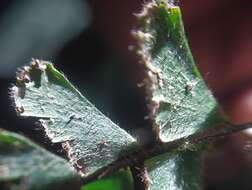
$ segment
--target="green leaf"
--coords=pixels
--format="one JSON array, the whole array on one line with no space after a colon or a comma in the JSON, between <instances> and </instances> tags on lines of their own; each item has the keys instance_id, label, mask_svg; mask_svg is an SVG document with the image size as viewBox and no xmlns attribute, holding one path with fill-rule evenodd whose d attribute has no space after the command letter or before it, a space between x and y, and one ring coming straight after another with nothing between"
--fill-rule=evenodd
<instances>
[{"instance_id":1,"label":"green leaf","mask_svg":"<svg viewBox=\"0 0 252 190\"><path fill-rule=\"evenodd\" d=\"M175 5L163 3L167 1L159 1L150 3L145 6L142 12L138 16L140 27L134 33L139 43L138 53L141 57L141 62L146 65L146 71L148 76L145 80L145 85L149 95L151 112L150 116L154 121L154 129L157 133L158 138L165 142L172 141L195 133L199 128L212 126L220 121L219 113L216 107L216 101L202 79L195 65L185 36L180 9Z\"/></svg>"},{"instance_id":2,"label":"green leaf","mask_svg":"<svg viewBox=\"0 0 252 190\"><path fill-rule=\"evenodd\" d=\"M82 190L134 190L134 187L133 178L131 174L130 170L121 170L116 173L110 176L103 179L97 180L88 184L83 186L81 189Z\"/></svg>"},{"instance_id":3,"label":"green leaf","mask_svg":"<svg viewBox=\"0 0 252 190\"><path fill-rule=\"evenodd\" d=\"M65 189L76 186L79 182L79 178L77 174L73 169L71 165L65 160L45 150L24 137L17 134L4 131L0 131L0 189L11 190L40 190L44 189L49 190L58 190Z\"/></svg>"},{"instance_id":4,"label":"green leaf","mask_svg":"<svg viewBox=\"0 0 252 190\"><path fill-rule=\"evenodd\" d=\"M62 74L53 67L52 63L37 60L33 60L31 64L20 73L17 78L17 86L12 87L12 94L16 107L17 112L22 116L29 117L34 117L41 118L40 121L45 129L46 133L51 139L53 143L62 143L63 147L67 152L71 163L84 176L92 174L99 169L106 166L120 157L121 153L136 146L136 142L134 138L125 131L119 127L104 115L81 94Z\"/></svg>"},{"instance_id":5,"label":"green leaf","mask_svg":"<svg viewBox=\"0 0 252 190\"><path fill-rule=\"evenodd\" d=\"M183 152L176 152L163 154L148 160L145 163L148 173L148 178L150 182L149 185L148 190L201 190L202 188L201 183L200 168L201 162L200 164L200 159L201 151L197 150L188 150Z\"/></svg>"}]
</instances>

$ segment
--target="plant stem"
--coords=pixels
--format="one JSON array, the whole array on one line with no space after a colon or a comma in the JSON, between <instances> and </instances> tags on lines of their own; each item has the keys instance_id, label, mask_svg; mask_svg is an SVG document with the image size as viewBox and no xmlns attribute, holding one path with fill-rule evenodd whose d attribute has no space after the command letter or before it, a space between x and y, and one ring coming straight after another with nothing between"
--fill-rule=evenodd
<instances>
[{"instance_id":1,"label":"plant stem","mask_svg":"<svg viewBox=\"0 0 252 190\"><path fill-rule=\"evenodd\" d=\"M219 139L231 134L237 132L250 128L252 128L252 124L240 125L234 125L225 121L225 126L220 128L206 129L199 132L190 136L169 142L162 143L158 143L151 148L147 149L143 148L139 149L120 159L99 170L93 174L83 179L83 183L85 183L105 177L117 171L122 168L133 167L136 165L140 165L144 163L144 161L158 155L173 151L186 144L189 144L196 147L196 146L204 143L208 143L216 141Z\"/></svg>"}]
</instances>

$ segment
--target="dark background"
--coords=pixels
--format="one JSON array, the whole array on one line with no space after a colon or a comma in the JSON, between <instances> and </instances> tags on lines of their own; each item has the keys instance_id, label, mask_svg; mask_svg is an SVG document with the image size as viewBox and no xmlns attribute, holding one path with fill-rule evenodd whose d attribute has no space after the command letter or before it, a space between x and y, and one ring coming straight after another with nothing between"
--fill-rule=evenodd
<instances>
[{"instance_id":1,"label":"dark background","mask_svg":"<svg viewBox=\"0 0 252 190\"><path fill-rule=\"evenodd\" d=\"M12 0L1 0L0 5L0 127L22 133L51 150L55 152L59 146L50 143L39 126L35 125L33 119L28 120L17 118L8 95L8 89L15 80L16 67L20 67L29 62L32 57L49 60L55 63L56 67L63 71L73 84L79 88L84 95L108 116L122 127L128 130L134 135L140 134L145 137L142 142L149 142L151 138L143 129L150 129L150 122L143 119L147 114L144 90L136 86L143 78L141 68L132 52L128 52L128 45L135 45L129 31L135 26L135 18L132 13L140 12L143 0L129 0L125 1L109 0L70 1L62 0L28 0L24 1ZM186 30L195 59L204 77L222 106L223 113L232 123L240 124L252 121L252 65L251 61L252 55L252 2L244 0L239 1L223 0L182 0L181 5ZM204 170L203 174L205 181L206 189L252 189L252 166L251 130L232 135L216 143L216 148L204 156ZM72 9L68 11L69 3L75 4Z\"/></svg>"}]
</instances>

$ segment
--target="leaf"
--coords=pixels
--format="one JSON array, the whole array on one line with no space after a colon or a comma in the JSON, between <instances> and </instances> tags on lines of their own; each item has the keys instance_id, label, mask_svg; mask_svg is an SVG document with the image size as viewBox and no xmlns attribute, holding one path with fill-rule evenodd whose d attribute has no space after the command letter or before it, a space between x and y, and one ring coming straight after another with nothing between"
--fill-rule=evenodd
<instances>
[{"instance_id":1,"label":"leaf","mask_svg":"<svg viewBox=\"0 0 252 190\"><path fill-rule=\"evenodd\" d=\"M199 128L212 126L220 121L219 113L216 107L216 101L202 79L195 65L185 36L180 9L176 6L172 4L168 4L161 0L160 1L152 2L144 6L143 12L136 16L139 18L139 29L134 32L139 44L138 53L141 57L141 62L146 65L146 72L148 76L145 80L145 85L149 96L151 112L150 117L154 122L153 126L158 138L165 142L172 141L195 133Z\"/></svg>"},{"instance_id":2,"label":"leaf","mask_svg":"<svg viewBox=\"0 0 252 190\"><path fill-rule=\"evenodd\" d=\"M125 152L136 145L135 139L105 116L93 105L77 90L73 86L62 74L53 67L52 63L37 60L33 60L31 64L20 73L17 78L17 86L12 87L12 94L16 107L17 112L22 116L29 117L34 117L41 118L40 121L50 139L55 143L61 142L68 155L70 161L83 176L87 176L92 174L98 170L116 160L120 157L121 152Z\"/></svg>"},{"instance_id":3,"label":"leaf","mask_svg":"<svg viewBox=\"0 0 252 190\"><path fill-rule=\"evenodd\" d=\"M14 133L12 133L5 131L0 131L0 189L11 190L17 189L20 190L40 190L44 189L49 190L56 190L65 189L76 186L78 183L79 178L76 172L74 171L69 163L63 159L55 155L54 155L35 144L26 138Z\"/></svg>"},{"instance_id":4,"label":"leaf","mask_svg":"<svg viewBox=\"0 0 252 190\"><path fill-rule=\"evenodd\" d=\"M107 177L103 179L97 180L88 184L83 186L81 189L82 190L134 190L134 185L132 176L130 170L121 170L111 176Z\"/></svg>"},{"instance_id":5,"label":"leaf","mask_svg":"<svg viewBox=\"0 0 252 190\"><path fill-rule=\"evenodd\" d=\"M167 153L162 155L157 156L146 161L145 163L148 173L148 178L150 182L149 185L148 190L200 190L202 189L201 185L200 166L201 165L200 160L201 151L197 150L186 150L188 151Z\"/></svg>"}]
</instances>

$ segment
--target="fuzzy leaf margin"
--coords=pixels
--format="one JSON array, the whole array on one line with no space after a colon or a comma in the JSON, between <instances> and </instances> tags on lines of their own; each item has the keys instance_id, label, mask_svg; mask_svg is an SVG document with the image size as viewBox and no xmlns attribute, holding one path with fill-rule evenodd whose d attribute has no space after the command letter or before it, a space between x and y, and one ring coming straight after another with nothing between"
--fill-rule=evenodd
<instances>
[{"instance_id":1,"label":"fuzzy leaf margin","mask_svg":"<svg viewBox=\"0 0 252 190\"><path fill-rule=\"evenodd\" d=\"M188 136L197 132L200 128L211 127L218 123L222 120L218 110L216 101L201 77L196 67L185 36L181 13L179 7L161 0L159 1L154 1L145 5L141 13L137 15L139 26L134 32L138 45L137 52L141 58L140 62L146 66L146 73L147 77L144 82L150 104L150 118L154 121L153 128L157 138L164 142L168 142Z\"/></svg>"},{"instance_id":2,"label":"fuzzy leaf margin","mask_svg":"<svg viewBox=\"0 0 252 190\"><path fill-rule=\"evenodd\" d=\"M47 151L41 147L35 144L26 138L22 136L15 133L0 130L0 189L10 190L14 189L37 190L41 190L45 189L52 190L68 189L77 188L79 183L80 179L79 175L75 172L70 164L65 160Z\"/></svg>"},{"instance_id":3,"label":"fuzzy leaf margin","mask_svg":"<svg viewBox=\"0 0 252 190\"><path fill-rule=\"evenodd\" d=\"M202 78L194 62L185 34L180 8L169 1L169 3L165 0L154 0L149 3L145 4L141 13L136 15L138 19L138 27L133 32L138 44L136 49L137 53L140 57L140 63L145 65L146 79L145 77L144 84L149 102L149 106L150 112L149 117L153 122L153 128L157 141L160 141L163 145L183 142L178 148L163 154L156 156L145 161L146 173L142 176L148 185L147 190L153 190L180 189L178 190L202 189L201 172L201 150L190 150L202 145L187 143L186 139L198 134L202 129L216 126L224 121L218 109L217 103L214 97Z\"/></svg>"},{"instance_id":4,"label":"fuzzy leaf margin","mask_svg":"<svg viewBox=\"0 0 252 190\"><path fill-rule=\"evenodd\" d=\"M84 177L94 174L98 170L118 159L125 152L136 147L136 141L131 135L119 127L103 114L80 93L66 78L63 74L56 70L52 63L39 60L33 60L29 66L25 66L23 70L18 74L16 86L11 87L11 96L14 102L17 113L21 116L26 117L33 117L38 118L44 128L46 133L53 143L61 143L68 155L70 162L80 173Z\"/></svg>"}]
</instances>

